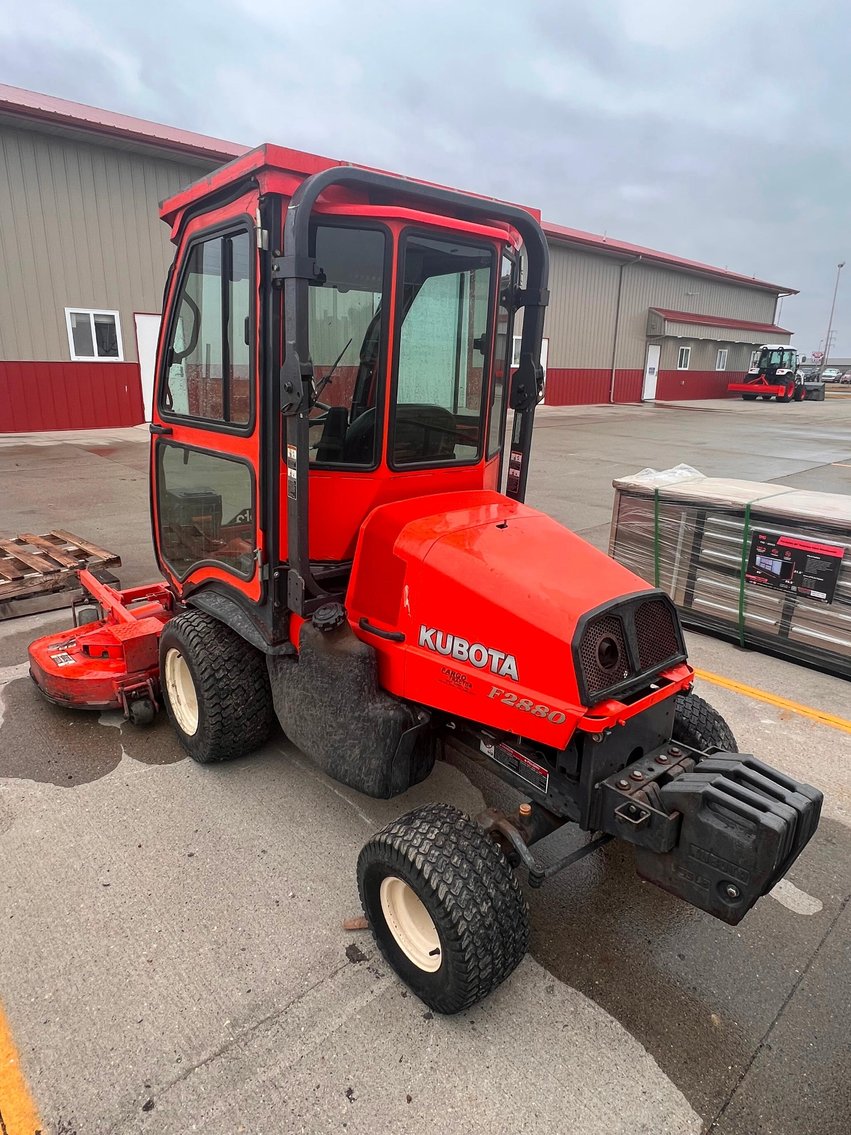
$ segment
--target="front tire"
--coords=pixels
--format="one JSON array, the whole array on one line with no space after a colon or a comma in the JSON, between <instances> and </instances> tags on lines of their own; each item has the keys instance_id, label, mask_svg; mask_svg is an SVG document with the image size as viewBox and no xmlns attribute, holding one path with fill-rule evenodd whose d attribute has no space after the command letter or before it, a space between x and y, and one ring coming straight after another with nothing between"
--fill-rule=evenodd
<instances>
[{"instance_id":1,"label":"front tire","mask_svg":"<svg viewBox=\"0 0 851 1135\"><path fill-rule=\"evenodd\" d=\"M181 744L192 758L202 764L240 757L259 747L268 737L273 717L272 699L264 656L232 630L206 613L190 609L172 619L164 627L160 641L160 669L163 698L168 716Z\"/></svg>"},{"instance_id":2,"label":"front tire","mask_svg":"<svg viewBox=\"0 0 851 1135\"><path fill-rule=\"evenodd\" d=\"M677 694L672 740L682 743L701 752L717 751L738 752L738 747L734 734L721 714L702 698L695 694Z\"/></svg>"},{"instance_id":3,"label":"front tire","mask_svg":"<svg viewBox=\"0 0 851 1135\"><path fill-rule=\"evenodd\" d=\"M457 1013L483 999L508 977L524 956L529 941L528 908L516 878L500 848L467 815L448 805L436 804L414 810L380 830L361 850L357 871L362 906L380 951L397 974L427 1006L443 1014Z\"/></svg>"}]
</instances>

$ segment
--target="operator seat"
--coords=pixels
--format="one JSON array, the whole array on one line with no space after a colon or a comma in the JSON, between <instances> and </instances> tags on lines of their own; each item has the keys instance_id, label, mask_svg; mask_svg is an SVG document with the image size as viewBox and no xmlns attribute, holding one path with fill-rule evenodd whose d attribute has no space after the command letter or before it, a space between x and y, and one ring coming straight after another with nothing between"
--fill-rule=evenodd
<instances>
[{"instance_id":1,"label":"operator seat","mask_svg":"<svg viewBox=\"0 0 851 1135\"><path fill-rule=\"evenodd\" d=\"M399 404L396 411L394 449L398 457L404 454L408 461L447 459L454 458L457 438L457 427L455 415L446 408L430 404ZM373 456L375 425L375 408L369 408L351 424L347 432L343 448L343 460L348 464L370 464Z\"/></svg>"}]
</instances>

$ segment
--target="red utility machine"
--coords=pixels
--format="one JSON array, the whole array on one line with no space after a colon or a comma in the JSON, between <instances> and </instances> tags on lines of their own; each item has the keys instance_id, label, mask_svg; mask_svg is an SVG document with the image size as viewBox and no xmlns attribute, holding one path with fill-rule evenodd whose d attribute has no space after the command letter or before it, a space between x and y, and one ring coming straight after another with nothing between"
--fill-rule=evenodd
<instances>
[{"instance_id":1,"label":"red utility machine","mask_svg":"<svg viewBox=\"0 0 851 1135\"><path fill-rule=\"evenodd\" d=\"M767 345L760 348L758 360L751 366L744 382L728 384L728 392L741 394L742 400L755 400L759 398L766 400L773 398L779 402L804 401L806 394L803 377L798 370L797 351L785 345Z\"/></svg>"},{"instance_id":2,"label":"red utility machine","mask_svg":"<svg viewBox=\"0 0 851 1135\"><path fill-rule=\"evenodd\" d=\"M738 751L722 717L694 694L678 615L670 599L524 502L534 413L542 392L541 345L547 299L548 251L536 214L518 207L267 146L246 155L175 196L162 207L177 251L167 285L157 365L151 458L153 538L165 584L119 595L84 577L94 621L31 646L32 675L49 698L77 706L122 705L132 719L145 719L162 699L182 745L200 764L244 755L263 743L276 716L290 739L332 777L370 796L390 797L421 781L450 746L483 762L526 798L511 816L490 809L474 822L447 804L415 809L369 839L358 860L362 904L379 945L392 966L432 1008L452 1013L482 998L511 972L527 949L528 911L513 869L522 863L533 886L613 837L632 843L640 876L733 924L785 873L817 828L822 794ZM595 836L587 845L544 868L530 847L570 820ZM514 315L524 310L519 367L510 374Z\"/></svg>"}]
</instances>

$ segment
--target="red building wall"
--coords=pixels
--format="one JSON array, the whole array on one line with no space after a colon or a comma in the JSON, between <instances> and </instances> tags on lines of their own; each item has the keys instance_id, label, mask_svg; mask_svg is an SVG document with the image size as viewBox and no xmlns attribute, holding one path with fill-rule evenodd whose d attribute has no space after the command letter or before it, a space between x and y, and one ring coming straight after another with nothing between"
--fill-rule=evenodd
<instances>
[{"instance_id":1,"label":"red building wall","mask_svg":"<svg viewBox=\"0 0 851 1135\"><path fill-rule=\"evenodd\" d=\"M656 399L662 401L721 398L730 396L727 390L728 383L743 381L746 372L716 371L694 371L660 370L658 376Z\"/></svg>"},{"instance_id":2,"label":"red building wall","mask_svg":"<svg viewBox=\"0 0 851 1135\"><path fill-rule=\"evenodd\" d=\"M609 403L611 382L611 369L563 368L547 367L545 405L572 405ZM640 401L643 374L642 370L618 369L615 376L614 401L620 403Z\"/></svg>"},{"instance_id":3,"label":"red building wall","mask_svg":"<svg viewBox=\"0 0 851 1135\"><path fill-rule=\"evenodd\" d=\"M139 364L130 362L84 362L0 361L0 433L119 427L142 423L144 418Z\"/></svg>"},{"instance_id":4,"label":"red building wall","mask_svg":"<svg viewBox=\"0 0 851 1135\"><path fill-rule=\"evenodd\" d=\"M609 402L611 371L607 369L573 368L547 368L545 404L555 406L604 404ZM669 401L728 397L727 383L743 381L745 372L659 370L655 400ZM616 403L640 402L643 382L643 371L620 369L616 373L614 399Z\"/></svg>"}]
</instances>

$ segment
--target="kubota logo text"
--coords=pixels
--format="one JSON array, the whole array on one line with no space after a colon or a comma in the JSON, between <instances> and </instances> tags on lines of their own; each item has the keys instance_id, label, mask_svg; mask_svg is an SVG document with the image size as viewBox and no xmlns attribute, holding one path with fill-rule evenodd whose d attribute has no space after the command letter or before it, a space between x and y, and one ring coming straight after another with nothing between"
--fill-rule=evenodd
<instances>
[{"instance_id":1,"label":"kubota logo text","mask_svg":"<svg viewBox=\"0 0 851 1135\"><path fill-rule=\"evenodd\" d=\"M478 643L471 644L464 638L421 625L419 636L419 645L444 656L450 656L459 662L467 662L480 669L488 668L493 674L518 680L517 664L514 656Z\"/></svg>"}]
</instances>

